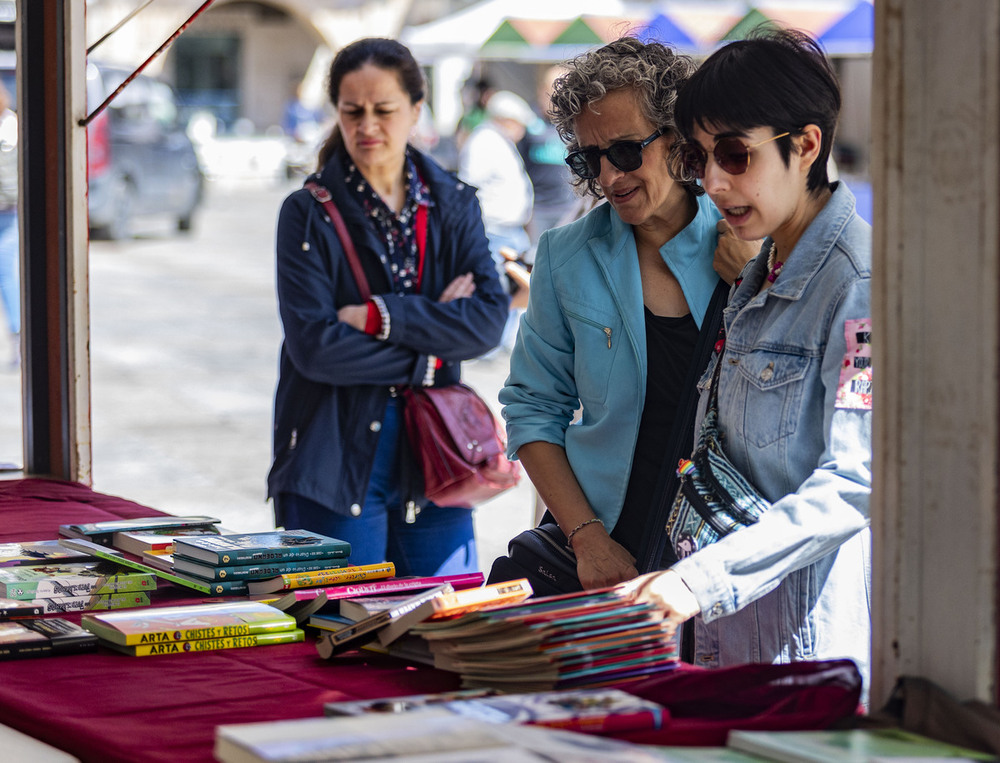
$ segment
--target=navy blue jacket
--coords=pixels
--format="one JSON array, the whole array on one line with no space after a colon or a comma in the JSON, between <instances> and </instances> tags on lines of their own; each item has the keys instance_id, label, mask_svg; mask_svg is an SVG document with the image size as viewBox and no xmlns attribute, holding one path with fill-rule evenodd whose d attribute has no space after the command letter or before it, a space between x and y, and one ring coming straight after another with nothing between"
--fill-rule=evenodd
<instances>
[{"instance_id":1,"label":"navy blue jacket","mask_svg":"<svg viewBox=\"0 0 1000 763\"><path fill-rule=\"evenodd\" d=\"M277 224L276 275L279 313L284 331L274 409L273 462L268 478L269 498L286 491L308 498L347 516L353 505L363 505L390 386L422 384L430 354L444 362L435 375L436 387L460 381L460 361L480 356L498 344L508 312L508 298L501 285L490 252L475 191L423 155L413 152L420 176L429 187L431 199L421 295L393 295L390 274L380 258L386 245L344 184L341 158L335 155L319 175L318 182L328 188L347 225L373 294L381 294L389 311L391 330L388 340L380 341L337 320L337 308L363 302L332 224L307 189L295 190L283 203ZM477 289L472 297L438 304L437 298L455 276L473 271ZM404 498L423 503L418 480L409 479L413 459L405 457Z\"/></svg>"}]
</instances>

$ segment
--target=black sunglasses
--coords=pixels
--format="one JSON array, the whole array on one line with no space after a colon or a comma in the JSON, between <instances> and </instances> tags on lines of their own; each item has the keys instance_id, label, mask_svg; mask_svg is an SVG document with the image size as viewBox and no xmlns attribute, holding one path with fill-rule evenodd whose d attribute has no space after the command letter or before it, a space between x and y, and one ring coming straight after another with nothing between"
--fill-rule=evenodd
<instances>
[{"instance_id":1,"label":"black sunglasses","mask_svg":"<svg viewBox=\"0 0 1000 763\"><path fill-rule=\"evenodd\" d=\"M745 174L749 167L751 150L770 142L789 135L789 131L748 146L737 137L725 137L718 140L713 149L712 154L716 163L722 170L731 175ZM672 161L678 171L674 174L687 179L704 179L709 154L699 144L692 142L676 143L673 152Z\"/></svg>"},{"instance_id":2,"label":"black sunglasses","mask_svg":"<svg viewBox=\"0 0 1000 763\"><path fill-rule=\"evenodd\" d=\"M659 137L665 133L662 129L658 129L643 141L621 141L613 143L605 149L586 148L571 152L565 160L573 172L581 178L588 180L597 178L601 171L601 157L606 156L612 165L622 172L630 172L639 169L642 165L642 150Z\"/></svg>"}]
</instances>

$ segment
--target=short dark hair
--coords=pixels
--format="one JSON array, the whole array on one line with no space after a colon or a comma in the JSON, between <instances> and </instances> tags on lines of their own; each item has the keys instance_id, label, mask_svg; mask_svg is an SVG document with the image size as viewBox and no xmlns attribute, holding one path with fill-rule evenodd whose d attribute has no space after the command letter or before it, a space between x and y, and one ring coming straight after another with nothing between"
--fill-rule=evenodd
<instances>
[{"instance_id":1,"label":"short dark hair","mask_svg":"<svg viewBox=\"0 0 1000 763\"><path fill-rule=\"evenodd\" d=\"M680 90L675 108L675 122L683 140L691 140L695 126L705 129L722 127L738 130L748 130L759 127L772 127L776 133L789 132L793 137L809 124L816 124L822 132L820 152L807 177L807 189L814 193L828 186L827 162L831 152L841 105L840 87L829 60L818 43L801 31L765 27L754 30L747 39L730 43L710 56ZM786 167L791 153L791 136L776 141Z\"/></svg>"},{"instance_id":2,"label":"short dark hair","mask_svg":"<svg viewBox=\"0 0 1000 763\"><path fill-rule=\"evenodd\" d=\"M381 69L396 73L402 88L409 96L411 104L416 104L425 97L425 82L422 71L409 49L401 43L393 39L371 37L357 40L342 48L334 58L329 72L327 91L331 104L336 108L339 98L339 91L343 78L369 64ZM338 127L334 127L319 153L319 169L323 167L335 151L344 144Z\"/></svg>"}]
</instances>

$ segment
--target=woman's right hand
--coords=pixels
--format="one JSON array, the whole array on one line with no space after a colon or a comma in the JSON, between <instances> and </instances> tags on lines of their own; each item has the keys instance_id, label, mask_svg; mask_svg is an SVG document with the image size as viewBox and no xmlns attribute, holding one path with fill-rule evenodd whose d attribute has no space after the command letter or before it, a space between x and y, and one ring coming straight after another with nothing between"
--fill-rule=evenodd
<instances>
[{"instance_id":1,"label":"woman's right hand","mask_svg":"<svg viewBox=\"0 0 1000 763\"><path fill-rule=\"evenodd\" d=\"M438 302L443 303L458 299L472 296L476 289L473 274L470 272L456 277L444 290L439 297Z\"/></svg>"},{"instance_id":2,"label":"woman's right hand","mask_svg":"<svg viewBox=\"0 0 1000 763\"><path fill-rule=\"evenodd\" d=\"M635 565L635 558L622 546L611 538L603 527L596 523L582 528L572 537L572 547L577 559L577 572L583 589L602 588L619 584L637 577L639 573Z\"/></svg>"}]
</instances>

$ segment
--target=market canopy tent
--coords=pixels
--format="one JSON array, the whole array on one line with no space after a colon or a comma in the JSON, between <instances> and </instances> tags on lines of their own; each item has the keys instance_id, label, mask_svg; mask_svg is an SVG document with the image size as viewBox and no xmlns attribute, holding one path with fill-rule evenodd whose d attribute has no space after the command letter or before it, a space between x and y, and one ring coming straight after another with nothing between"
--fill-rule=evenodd
<instances>
[{"instance_id":1,"label":"market canopy tent","mask_svg":"<svg viewBox=\"0 0 1000 763\"><path fill-rule=\"evenodd\" d=\"M874 31L874 5L866 0L861 0L849 13L838 20L819 37L819 41L829 55L849 56L854 55L870 55L873 49Z\"/></svg>"}]
</instances>

